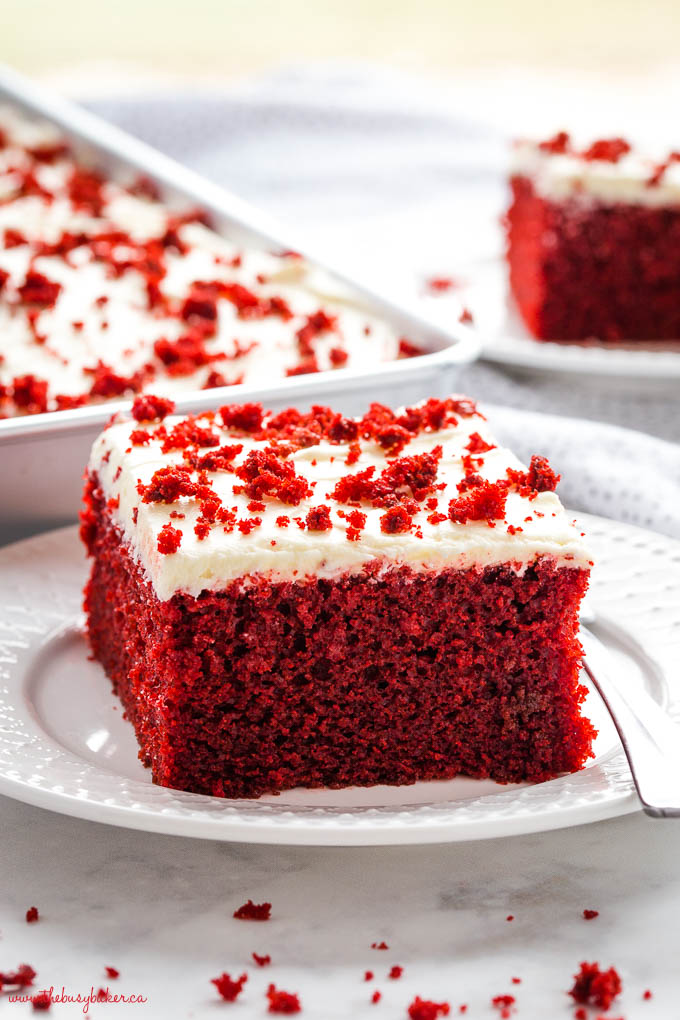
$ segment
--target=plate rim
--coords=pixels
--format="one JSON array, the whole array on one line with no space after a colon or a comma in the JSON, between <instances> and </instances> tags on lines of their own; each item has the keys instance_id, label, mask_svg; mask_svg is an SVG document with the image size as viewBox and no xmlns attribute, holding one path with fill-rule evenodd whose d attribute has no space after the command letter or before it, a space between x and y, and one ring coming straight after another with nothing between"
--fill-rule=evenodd
<instances>
[{"instance_id":1,"label":"plate rim","mask_svg":"<svg viewBox=\"0 0 680 1020\"><path fill-rule=\"evenodd\" d=\"M603 820L639 810L640 805L621 749L614 748L583 772L517 790L557 789L556 785L594 775L593 769L611 767L616 773L615 789L606 789L608 795L570 802L560 789L561 800L538 811L518 804L508 813L474 816L474 804L505 792L489 793L468 801L370 807L274 805L257 801L229 801L174 791L128 779L156 801L151 808L133 800L123 804L92 794L86 786L73 794L61 787L47 787L7 767L8 731L2 724L2 668L8 656L0 657L0 794L57 813L125 828L190 837L225 841L285 845L341 846L429 844L496 838L549 830ZM26 555L48 545L64 549L78 537L75 524L0 548L0 564L13 558L25 563ZM680 565L680 541L638 527L587 514L577 515L586 523L604 530L638 536L638 545L653 542L672 549ZM42 629L26 646L28 654L38 655L49 635L74 624L74 615L69 607L61 621ZM668 677L655 648L635 637L640 650ZM12 679L12 663L6 668L11 682L23 684L26 671L18 663ZM88 774L100 775L105 771L93 763L79 759ZM78 757L52 739L60 754L69 759ZM34 719L38 739L45 742L46 733ZM205 802L218 806L207 812L200 810ZM680 714L680 688L674 706ZM464 805L470 803L473 816L466 815ZM71 567L82 570L84 559ZM680 568L675 579L680 592Z\"/></svg>"}]
</instances>

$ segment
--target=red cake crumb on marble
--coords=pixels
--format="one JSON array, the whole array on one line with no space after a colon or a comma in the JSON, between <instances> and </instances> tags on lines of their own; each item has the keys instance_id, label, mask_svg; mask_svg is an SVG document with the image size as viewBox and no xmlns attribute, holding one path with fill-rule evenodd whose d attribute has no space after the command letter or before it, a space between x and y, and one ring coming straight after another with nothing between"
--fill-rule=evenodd
<instances>
[{"instance_id":1,"label":"red cake crumb on marble","mask_svg":"<svg viewBox=\"0 0 680 1020\"><path fill-rule=\"evenodd\" d=\"M35 1011L46 1011L50 1010L52 1002L50 994L47 990L39 992L33 996L31 1000L33 1009Z\"/></svg>"},{"instance_id":2,"label":"red cake crumb on marble","mask_svg":"<svg viewBox=\"0 0 680 1020\"><path fill-rule=\"evenodd\" d=\"M574 983L569 993L576 1003L587 1005L591 1005L601 1009L607 1010L621 992L622 988L621 978L615 968L611 967L607 970L601 970L597 962L581 962L579 971L574 977Z\"/></svg>"},{"instance_id":3,"label":"red cake crumb on marble","mask_svg":"<svg viewBox=\"0 0 680 1020\"><path fill-rule=\"evenodd\" d=\"M271 915L271 903L267 902L260 904L256 904L250 899L245 903L234 911L233 916L235 919L262 921L269 920Z\"/></svg>"},{"instance_id":4,"label":"red cake crumb on marble","mask_svg":"<svg viewBox=\"0 0 680 1020\"><path fill-rule=\"evenodd\" d=\"M509 994L503 994L492 997L491 1004L498 1012L501 1020L509 1020L513 1013L516 1000L514 996Z\"/></svg>"},{"instance_id":5,"label":"red cake crumb on marble","mask_svg":"<svg viewBox=\"0 0 680 1020\"><path fill-rule=\"evenodd\" d=\"M659 162L646 158L622 139L601 139L587 147L577 146L565 132L543 143L517 143L511 179L512 201L507 216L508 262L512 294L528 330L536 339L573 341L593 339L612 342L658 339L680 339L680 177L674 152Z\"/></svg>"},{"instance_id":6,"label":"red cake crumb on marble","mask_svg":"<svg viewBox=\"0 0 680 1020\"><path fill-rule=\"evenodd\" d=\"M244 986L248 979L246 973L241 974L237 979L232 979L228 973L224 972L218 977L211 980L223 1000L229 1002L234 1002L240 994Z\"/></svg>"},{"instance_id":7,"label":"red cake crumb on marble","mask_svg":"<svg viewBox=\"0 0 680 1020\"><path fill-rule=\"evenodd\" d=\"M583 909L583 918L586 920L591 920L597 918L599 915L599 911L591 909Z\"/></svg>"},{"instance_id":8,"label":"red cake crumb on marble","mask_svg":"<svg viewBox=\"0 0 680 1020\"><path fill-rule=\"evenodd\" d=\"M559 477L539 458L527 469L494 441L473 402L457 396L396 411L375 403L362 418L349 419L326 407L270 413L256 405L233 405L178 421L147 396L137 407L149 438L139 445L129 442L139 420L115 419L92 448L81 528L93 563L85 598L90 647L105 668L137 734L141 758L161 785L222 797L254 797L295 787L404 784L462 774L505 781L540 781L580 768L590 755L594 729L579 711L586 692L579 682L578 606L587 586L590 561L582 539L553 491ZM245 919L268 918L270 905L246 903L233 916Z\"/></svg>"},{"instance_id":9,"label":"red cake crumb on marble","mask_svg":"<svg viewBox=\"0 0 680 1020\"><path fill-rule=\"evenodd\" d=\"M39 919L39 912L36 906L31 906L26 912L25 918L27 923L36 923Z\"/></svg>"},{"instance_id":10,"label":"red cake crumb on marble","mask_svg":"<svg viewBox=\"0 0 680 1020\"><path fill-rule=\"evenodd\" d=\"M277 989L274 984L270 984L267 990L266 994L268 1001L268 1012L278 1014L296 1014L302 1011L301 1003L298 995L293 993Z\"/></svg>"},{"instance_id":11,"label":"red cake crumb on marble","mask_svg":"<svg viewBox=\"0 0 680 1020\"><path fill-rule=\"evenodd\" d=\"M437 1020L437 1018L450 1015L450 1005L445 1002L439 1003L429 1000L424 1000L417 996L408 1007L408 1017L412 1020Z\"/></svg>"}]
</instances>

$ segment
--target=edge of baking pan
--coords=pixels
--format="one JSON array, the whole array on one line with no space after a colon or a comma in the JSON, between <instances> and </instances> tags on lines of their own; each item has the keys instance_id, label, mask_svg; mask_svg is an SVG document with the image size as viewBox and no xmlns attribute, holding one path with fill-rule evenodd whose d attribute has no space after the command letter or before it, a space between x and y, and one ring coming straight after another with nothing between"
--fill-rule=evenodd
<instances>
[{"instance_id":1,"label":"edge of baking pan","mask_svg":"<svg viewBox=\"0 0 680 1020\"><path fill-rule=\"evenodd\" d=\"M431 373L432 368L471 362L479 355L481 345L473 328L457 323L453 333L398 304L389 297L365 285L313 250L272 218L235 195L87 111L33 83L6 66L0 64L0 101L8 101L59 126L74 145L88 148L108 172L133 171L147 175L159 185L167 202L195 202L213 216L217 233L226 233L238 243L250 243L273 250L297 250L311 263L331 275L360 300L397 329L425 346L428 353L407 360L387 362L369 370L342 369L276 382L276 389L293 400L337 390L339 383L349 390L387 385L390 381L408 375L414 378ZM130 407L131 399L76 409L0 420L0 443L30 436L104 425L113 412ZM188 391L175 401L180 412L198 411L221 402L242 400L264 387L252 383L203 391Z\"/></svg>"}]
</instances>

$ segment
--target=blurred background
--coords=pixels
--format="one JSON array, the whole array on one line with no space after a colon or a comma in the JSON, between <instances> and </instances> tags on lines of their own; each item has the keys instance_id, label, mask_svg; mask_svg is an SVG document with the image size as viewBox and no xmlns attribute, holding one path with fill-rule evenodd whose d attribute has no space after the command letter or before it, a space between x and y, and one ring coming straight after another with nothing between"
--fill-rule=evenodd
<instances>
[{"instance_id":1,"label":"blurred background","mask_svg":"<svg viewBox=\"0 0 680 1020\"><path fill-rule=\"evenodd\" d=\"M674 0L573 0L479 0L473 3L456 0L345 0L338 2L299 0L173 0L118 0L114 5L80 0L22 0L17 4L3 0L8 16L3 20L2 45L6 59L27 72L73 81L106 64L111 75L124 67L138 74L161 74L174 79L223 81L277 67L283 62L343 60L378 62L400 68L450 76L463 69L486 70L500 66L627 75L656 71L661 63L675 64L680 26L680 5Z\"/></svg>"},{"instance_id":2,"label":"blurred background","mask_svg":"<svg viewBox=\"0 0 680 1020\"><path fill-rule=\"evenodd\" d=\"M283 220L298 238L332 262L445 323L455 321L457 295L429 293L426 280L436 275L483 282L477 324L485 331L484 312L503 315L503 291L497 302L487 300L486 267L501 278L503 242L499 221L506 207L509 140L518 135L570 130L586 139L621 134L664 152L680 148L676 118L680 103L680 2L676 0L425 0L191 0L117 0L116 4L77 0L1 0L0 59L69 96ZM625 392L582 377L576 387L549 373L522 375L486 362L469 369L461 384L486 400L628 425L677 440L680 430L673 402L650 401L632 377Z\"/></svg>"}]
</instances>

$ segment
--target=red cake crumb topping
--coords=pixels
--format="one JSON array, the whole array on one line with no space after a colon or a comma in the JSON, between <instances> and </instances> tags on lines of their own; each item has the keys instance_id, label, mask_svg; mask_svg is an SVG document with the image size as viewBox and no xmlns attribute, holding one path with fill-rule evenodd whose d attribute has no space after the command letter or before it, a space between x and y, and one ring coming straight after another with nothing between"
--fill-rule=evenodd
<instances>
[{"instance_id":1,"label":"red cake crumb topping","mask_svg":"<svg viewBox=\"0 0 680 1020\"><path fill-rule=\"evenodd\" d=\"M437 1017L448 1016L450 1012L450 1005L446 1002L439 1003L429 1000L424 1000L417 996L408 1007L408 1017L412 1020L437 1020Z\"/></svg>"},{"instance_id":2,"label":"red cake crumb topping","mask_svg":"<svg viewBox=\"0 0 680 1020\"><path fill-rule=\"evenodd\" d=\"M138 395L134 400L131 413L133 417L140 422L162 422L167 415L172 413L175 409L175 403L171 400L150 394Z\"/></svg>"},{"instance_id":3,"label":"red cake crumb topping","mask_svg":"<svg viewBox=\"0 0 680 1020\"><path fill-rule=\"evenodd\" d=\"M277 989L274 984L269 984L266 995L269 1002L268 1013L289 1014L295 1014L301 1012L302 1007L298 995Z\"/></svg>"},{"instance_id":4,"label":"red cake crumb topping","mask_svg":"<svg viewBox=\"0 0 680 1020\"><path fill-rule=\"evenodd\" d=\"M264 955L260 955L255 952L252 952L252 957L255 963L259 967L263 967L267 966L271 964L271 956L268 954Z\"/></svg>"},{"instance_id":5,"label":"red cake crumb topping","mask_svg":"<svg viewBox=\"0 0 680 1020\"><path fill-rule=\"evenodd\" d=\"M521 984L521 978L517 977L511 977L511 983L516 984Z\"/></svg>"},{"instance_id":6,"label":"red cake crumb topping","mask_svg":"<svg viewBox=\"0 0 680 1020\"><path fill-rule=\"evenodd\" d=\"M265 921L270 919L271 911L271 903L267 902L256 904L250 899L245 903L234 911L233 917L238 919L245 920Z\"/></svg>"},{"instance_id":7,"label":"red cake crumb topping","mask_svg":"<svg viewBox=\"0 0 680 1020\"><path fill-rule=\"evenodd\" d=\"M590 145L590 147L581 153L581 157L587 161L596 161L596 160L616 163L625 155L631 151L631 146L624 138L614 138L612 139L603 139L597 140Z\"/></svg>"},{"instance_id":8,"label":"red cake crumb topping","mask_svg":"<svg viewBox=\"0 0 680 1020\"><path fill-rule=\"evenodd\" d=\"M472 324L474 321L474 317L472 313L468 307L464 307L459 317L458 321L462 324Z\"/></svg>"},{"instance_id":9,"label":"red cake crumb topping","mask_svg":"<svg viewBox=\"0 0 680 1020\"><path fill-rule=\"evenodd\" d=\"M249 453L244 462L235 470L236 476L247 484L233 488L236 494L243 492L252 499L259 499L265 495L289 505L297 506L305 498L311 496L312 491L306 479L296 474L294 467L291 463L281 459L272 448L262 450L254 450Z\"/></svg>"},{"instance_id":10,"label":"red cake crumb topping","mask_svg":"<svg viewBox=\"0 0 680 1020\"><path fill-rule=\"evenodd\" d=\"M109 979L117 979L120 977L120 973L118 969L114 967L106 965L105 970L106 974Z\"/></svg>"},{"instance_id":11,"label":"red cake crumb topping","mask_svg":"<svg viewBox=\"0 0 680 1020\"><path fill-rule=\"evenodd\" d=\"M511 914L506 916L506 921L510 922L514 921L514 915Z\"/></svg>"},{"instance_id":12,"label":"red cake crumb topping","mask_svg":"<svg viewBox=\"0 0 680 1020\"><path fill-rule=\"evenodd\" d=\"M436 294L447 292L457 287L458 285L457 281L450 277L446 276L435 276L429 278L425 281L427 289Z\"/></svg>"},{"instance_id":13,"label":"red cake crumb topping","mask_svg":"<svg viewBox=\"0 0 680 1020\"><path fill-rule=\"evenodd\" d=\"M664 161L655 167L653 172L646 183L648 187L655 187L660 184L666 172L673 163L680 162L680 152L676 151L672 151Z\"/></svg>"},{"instance_id":14,"label":"red cake crumb topping","mask_svg":"<svg viewBox=\"0 0 680 1020\"><path fill-rule=\"evenodd\" d=\"M97 216L101 214L104 199L103 190L104 179L94 171L77 168L73 172L68 183L69 196L74 205Z\"/></svg>"},{"instance_id":15,"label":"red cake crumb topping","mask_svg":"<svg viewBox=\"0 0 680 1020\"><path fill-rule=\"evenodd\" d=\"M30 413L39 413L47 411L47 401L48 385L46 381L31 374L13 378L12 385L12 396L17 407Z\"/></svg>"},{"instance_id":16,"label":"red cake crumb topping","mask_svg":"<svg viewBox=\"0 0 680 1020\"><path fill-rule=\"evenodd\" d=\"M366 970L364 974L364 981L368 982L369 981L373 980L374 976L374 972L370 970Z\"/></svg>"},{"instance_id":17,"label":"red cake crumb topping","mask_svg":"<svg viewBox=\"0 0 680 1020\"><path fill-rule=\"evenodd\" d=\"M379 990L375 990L372 994L371 999L371 1004L376 1004L380 1002L382 995Z\"/></svg>"},{"instance_id":18,"label":"red cake crumb topping","mask_svg":"<svg viewBox=\"0 0 680 1020\"><path fill-rule=\"evenodd\" d=\"M332 347L329 352L329 358L332 365L337 368L345 365L348 360L349 356L348 352L338 347Z\"/></svg>"},{"instance_id":19,"label":"red cake crumb topping","mask_svg":"<svg viewBox=\"0 0 680 1020\"><path fill-rule=\"evenodd\" d=\"M199 470L203 470L211 472L224 471L232 471L232 461L243 451L243 444L235 444L227 446L221 446L201 456L197 457L193 455L189 455L189 461L193 467Z\"/></svg>"},{"instance_id":20,"label":"red cake crumb topping","mask_svg":"<svg viewBox=\"0 0 680 1020\"><path fill-rule=\"evenodd\" d=\"M228 428L240 430L247 433L255 433L259 431L262 425L264 412L261 403L245 403L240 405L226 405L220 408L219 413L224 425Z\"/></svg>"},{"instance_id":21,"label":"red cake crumb topping","mask_svg":"<svg viewBox=\"0 0 680 1020\"><path fill-rule=\"evenodd\" d=\"M337 330L337 318L329 315L321 309L307 317L304 325L297 331L296 336L300 353L303 358L312 357L314 354L313 341L322 333Z\"/></svg>"},{"instance_id":22,"label":"red cake crumb topping","mask_svg":"<svg viewBox=\"0 0 680 1020\"><path fill-rule=\"evenodd\" d=\"M366 514L358 510L355 510L348 513L342 511L338 511L338 515L345 518L348 523L348 527L346 533L347 540L352 541L358 541L360 537L361 532L365 527L367 519Z\"/></svg>"},{"instance_id":23,"label":"red cake crumb topping","mask_svg":"<svg viewBox=\"0 0 680 1020\"><path fill-rule=\"evenodd\" d=\"M388 974L388 978L395 980L400 978L402 976L404 968L399 965L393 965L390 970Z\"/></svg>"},{"instance_id":24,"label":"red cake crumb topping","mask_svg":"<svg viewBox=\"0 0 680 1020\"><path fill-rule=\"evenodd\" d=\"M439 461L442 455L442 447L438 445L430 452L400 458L394 461L375 478L375 467L371 466L353 475L346 475L338 481L330 496L339 502L352 505L367 501L374 507L392 507L409 498L421 502L433 493Z\"/></svg>"},{"instance_id":25,"label":"red cake crumb topping","mask_svg":"<svg viewBox=\"0 0 680 1020\"><path fill-rule=\"evenodd\" d=\"M551 138L541 142L538 145L539 150L551 154L559 155L566 154L570 146L570 137L568 133L560 131Z\"/></svg>"},{"instance_id":26,"label":"red cake crumb topping","mask_svg":"<svg viewBox=\"0 0 680 1020\"><path fill-rule=\"evenodd\" d=\"M587 920L593 919L599 916L599 911L591 909L583 909L583 918Z\"/></svg>"},{"instance_id":27,"label":"red cake crumb topping","mask_svg":"<svg viewBox=\"0 0 680 1020\"><path fill-rule=\"evenodd\" d=\"M412 342L403 337L399 339L398 350L399 356L401 359L416 357L421 355L425 352L423 347ZM367 326L368 331L367 335L370 335L370 330Z\"/></svg>"},{"instance_id":28,"label":"red cake crumb topping","mask_svg":"<svg viewBox=\"0 0 680 1020\"><path fill-rule=\"evenodd\" d=\"M579 972L574 976L574 985L568 993L576 1002L585 1005L590 1005L607 1010L622 990L622 983L620 977L615 968L611 967L605 971L601 970L597 962L590 963L582 961Z\"/></svg>"},{"instance_id":29,"label":"red cake crumb topping","mask_svg":"<svg viewBox=\"0 0 680 1020\"><path fill-rule=\"evenodd\" d=\"M646 989L643 993L643 997L642 995L643 1000L648 1001L653 997L653 994L650 989Z\"/></svg>"},{"instance_id":30,"label":"red cake crumb topping","mask_svg":"<svg viewBox=\"0 0 680 1020\"><path fill-rule=\"evenodd\" d=\"M25 918L27 923L33 923L39 921L39 913L37 907L31 906L26 912Z\"/></svg>"},{"instance_id":31,"label":"red cake crumb topping","mask_svg":"<svg viewBox=\"0 0 680 1020\"><path fill-rule=\"evenodd\" d=\"M54 306L62 288L61 284L50 281L44 274L29 271L23 284L19 286L18 292L23 303L28 304L34 304L46 308Z\"/></svg>"},{"instance_id":32,"label":"red cake crumb topping","mask_svg":"<svg viewBox=\"0 0 680 1020\"><path fill-rule=\"evenodd\" d=\"M484 520L492 527L494 522L504 516L507 493L498 483L493 483L483 480L480 484L471 489L469 494L450 500L448 511L449 518L455 523L465 523L469 521L480 521Z\"/></svg>"},{"instance_id":33,"label":"red cake crumb topping","mask_svg":"<svg viewBox=\"0 0 680 1020\"><path fill-rule=\"evenodd\" d=\"M136 429L131 431L130 436L130 441L133 446L147 446L153 437L152 433L144 429Z\"/></svg>"},{"instance_id":34,"label":"red cake crumb topping","mask_svg":"<svg viewBox=\"0 0 680 1020\"><path fill-rule=\"evenodd\" d=\"M310 531L323 531L330 530L332 526L329 507L325 505L311 508L307 514L305 519L307 527Z\"/></svg>"},{"instance_id":35,"label":"red cake crumb topping","mask_svg":"<svg viewBox=\"0 0 680 1020\"><path fill-rule=\"evenodd\" d=\"M411 528L412 524L412 518L405 508L400 506L395 506L390 509L380 517L380 527L382 532L391 534L408 532Z\"/></svg>"},{"instance_id":36,"label":"red cake crumb topping","mask_svg":"<svg viewBox=\"0 0 680 1020\"><path fill-rule=\"evenodd\" d=\"M529 470L524 471L507 468L507 476L510 482L517 488L521 495L526 496L545 491L554 491L561 478L550 466L548 459L534 454L531 459Z\"/></svg>"},{"instance_id":37,"label":"red cake crumb topping","mask_svg":"<svg viewBox=\"0 0 680 1020\"><path fill-rule=\"evenodd\" d=\"M502 1020L509 1020L512 1014L514 1005L516 1001L514 996L509 994L494 996L491 1001L491 1005L499 1011L499 1014Z\"/></svg>"},{"instance_id":38,"label":"red cake crumb topping","mask_svg":"<svg viewBox=\"0 0 680 1020\"><path fill-rule=\"evenodd\" d=\"M470 436L465 448L472 454L480 454L496 448L495 444L490 444L485 441L478 432L472 432Z\"/></svg>"},{"instance_id":39,"label":"red cake crumb topping","mask_svg":"<svg viewBox=\"0 0 680 1020\"><path fill-rule=\"evenodd\" d=\"M20 231L10 228L6 228L4 232L4 248L9 249L27 244L28 242L24 235Z\"/></svg>"},{"instance_id":40,"label":"red cake crumb topping","mask_svg":"<svg viewBox=\"0 0 680 1020\"><path fill-rule=\"evenodd\" d=\"M163 440L161 448L164 454L173 450L184 450L190 447L215 447L219 445L219 436L210 428L206 428L198 425L195 419L190 417L177 423Z\"/></svg>"},{"instance_id":41,"label":"red cake crumb topping","mask_svg":"<svg viewBox=\"0 0 680 1020\"><path fill-rule=\"evenodd\" d=\"M253 517L255 518L243 519L237 521L237 526L243 535L248 535L257 527L261 526L262 522L261 518Z\"/></svg>"},{"instance_id":42,"label":"red cake crumb topping","mask_svg":"<svg viewBox=\"0 0 680 1020\"><path fill-rule=\"evenodd\" d=\"M173 554L178 550L181 544L182 536L182 532L174 528L171 524L167 523L161 528L157 541L157 545L158 551L165 555Z\"/></svg>"},{"instance_id":43,"label":"red cake crumb topping","mask_svg":"<svg viewBox=\"0 0 680 1020\"><path fill-rule=\"evenodd\" d=\"M375 942L371 944L371 948L375 950L379 950L384 951L389 949L389 947L383 940L379 943Z\"/></svg>"},{"instance_id":44,"label":"red cake crumb topping","mask_svg":"<svg viewBox=\"0 0 680 1020\"><path fill-rule=\"evenodd\" d=\"M580 1007L575 1010L574 1015L574 1020L587 1020L588 1015L586 1009L582 1007Z\"/></svg>"},{"instance_id":45,"label":"red cake crumb topping","mask_svg":"<svg viewBox=\"0 0 680 1020\"><path fill-rule=\"evenodd\" d=\"M142 502L147 503L157 503L161 502L169 504L174 502L181 496L195 496L198 488L197 483L192 479L188 470L180 466L168 465L155 471L149 484L141 487Z\"/></svg>"},{"instance_id":46,"label":"red cake crumb topping","mask_svg":"<svg viewBox=\"0 0 680 1020\"><path fill-rule=\"evenodd\" d=\"M233 980L228 973L224 973L211 981L215 986L221 998L225 1001L230 1002L234 1002L240 994L247 980L247 973L241 974L239 978Z\"/></svg>"}]
</instances>

